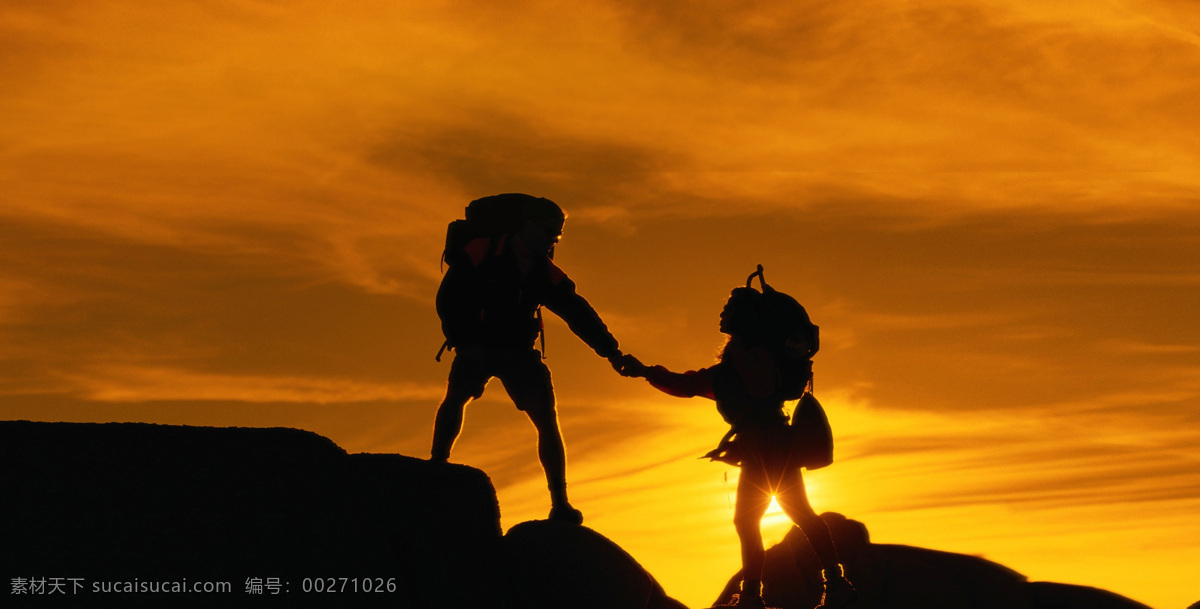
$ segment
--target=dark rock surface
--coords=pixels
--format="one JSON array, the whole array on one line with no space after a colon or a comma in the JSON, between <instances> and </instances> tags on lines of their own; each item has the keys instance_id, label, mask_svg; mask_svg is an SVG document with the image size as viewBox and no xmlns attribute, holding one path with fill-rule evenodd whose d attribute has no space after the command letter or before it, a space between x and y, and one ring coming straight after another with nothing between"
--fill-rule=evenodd
<instances>
[{"instance_id":1,"label":"dark rock surface","mask_svg":"<svg viewBox=\"0 0 1200 609\"><path fill-rule=\"evenodd\" d=\"M1146 606L1111 592L1091 587L1047 582L1030 582L1033 606L1039 609L1150 609Z\"/></svg>"},{"instance_id":2,"label":"dark rock surface","mask_svg":"<svg viewBox=\"0 0 1200 609\"><path fill-rule=\"evenodd\" d=\"M521 523L502 536L496 493L485 473L462 465L439 465L400 455L347 453L324 437L292 429L207 428L137 424L36 423L17 421L0 425L0 607L367 607L459 609L684 609L626 552L592 529L545 521ZM861 594L855 608L1146 609L1142 605L1101 589L1025 580L1024 576L981 558L898 545L872 544L865 525L836 514L825 514L848 572ZM764 582L767 603L787 609L809 609L818 602L821 586L819 566L802 534L797 530L768 551ZM200 593L189 589L206 582L227 584L224 591ZM718 601L728 601L741 577L735 574ZM792 557L792 546L798 547L802 569Z\"/></svg>"},{"instance_id":3,"label":"dark rock surface","mask_svg":"<svg viewBox=\"0 0 1200 609\"><path fill-rule=\"evenodd\" d=\"M512 527L505 536L505 555L519 604L524 609L558 609L568 607L576 609L687 609L680 603L667 597L660 585L627 553L611 541L588 528L551 521L530 521Z\"/></svg>"},{"instance_id":4,"label":"dark rock surface","mask_svg":"<svg viewBox=\"0 0 1200 609\"><path fill-rule=\"evenodd\" d=\"M84 587L62 581L78 606L173 606L191 601L197 606L467 607L493 601L503 584L490 566L500 550L499 512L493 488L484 473L462 466L433 466L425 461L397 455L349 455L324 437L291 429L200 428L141 424L84 424L1 422L0 427L0 539L0 573L6 584L7 600L23 600L13 593L11 579L82 578ZM228 582L229 592L179 595L141 590L181 582ZM246 592L256 579L270 585L278 577L280 594ZM96 592L112 583L133 593ZM28 600L54 600L51 594L33 595ZM362 592L367 586L384 592Z\"/></svg>"},{"instance_id":5,"label":"dark rock surface","mask_svg":"<svg viewBox=\"0 0 1200 609\"><path fill-rule=\"evenodd\" d=\"M821 515L829 526L848 576L860 594L854 609L927 609L931 607L969 609L1148 609L1143 605L1113 593L1086 587L1042 582L1029 583L1022 574L979 557L901 545L871 543L866 525L837 513L826 513ZM764 572L764 598L769 605L785 609L811 609L820 599L822 585L819 562L801 531L794 528L783 541L768 550ZM737 591L741 576L739 572L732 577L717 601L724 604Z\"/></svg>"},{"instance_id":6,"label":"dark rock surface","mask_svg":"<svg viewBox=\"0 0 1200 609\"><path fill-rule=\"evenodd\" d=\"M292 429L207 428L137 424L32 423L0 421L0 579L0 606L149 607L377 607L518 609L543 606L546 598L571 598L574 607L631 607L629 599L643 599L642 606L678 609L652 578L616 545L591 530L537 522L520 525L503 538L495 490L484 473L462 465L439 465L401 455L347 453L324 437ZM190 588L207 581L226 583L222 593L170 592L186 582Z\"/></svg>"}]
</instances>

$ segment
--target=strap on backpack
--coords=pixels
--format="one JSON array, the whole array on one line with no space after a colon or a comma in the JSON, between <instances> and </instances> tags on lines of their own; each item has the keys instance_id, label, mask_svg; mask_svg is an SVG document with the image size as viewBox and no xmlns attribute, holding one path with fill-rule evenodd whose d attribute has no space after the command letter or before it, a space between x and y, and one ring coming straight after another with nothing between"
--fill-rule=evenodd
<instances>
[{"instance_id":1,"label":"strap on backpack","mask_svg":"<svg viewBox=\"0 0 1200 609\"><path fill-rule=\"evenodd\" d=\"M435 357L435 361L440 363L442 355L448 348L452 349L449 343L448 339L444 341Z\"/></svg>"},{"instance_id":2,"label":"strap on backpack","mask_svg":"<svg viewBox=\"0 0 1200 609\"><path fill-rule=\"evenodd\" d=\"M541 359L546 359L546 348L544 324L541 309L541 304L536 308L535 313L538 324L538 331L540 339L541 353Z\"/></svg>"}]
</instances>

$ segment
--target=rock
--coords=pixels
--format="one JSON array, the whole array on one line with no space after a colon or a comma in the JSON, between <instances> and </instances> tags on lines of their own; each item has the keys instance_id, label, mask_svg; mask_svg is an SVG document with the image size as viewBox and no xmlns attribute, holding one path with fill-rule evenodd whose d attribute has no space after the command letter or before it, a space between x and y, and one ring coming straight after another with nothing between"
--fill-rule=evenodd
<instances>
[{"instance_id":1,"label":"rock","mask_svg":"<svg viewBox=\"0 0 1200 609\"><path fill-rule=\"evenodd\" d=\"M1032 593L1034 605L1037 609L1151 609L1145 605L1114 593L1092 587L1045 582L1031 582L1030 586Z\"/></svg>"},{"instance_id":2,"label":"rock","mask_svg":"<svg viewBox=\"0 0 1200 609\"><path fill-rule=\"evenodd\" d=\"M768 605L784 608L799 607L810 609L820 601L823 587L821 567L804 534L797 528L793 528L781 543L767 550L763 576L764 588L764 597ZM856 558L866 552L871 546L867 529L863 524L836 513L824 513L822 515L839 550L839 556L858 588L862 587L854 577ZM741 577L740 570L729 581L719 596L718 603L728 603L733 594L739 592Z\"/></svg>"},{"instance_id":3,"label":"rock","mask_svg":"<svg viewBox=\"0 0 1200 609\"><path fill-rule=\"evenodd\" d=\"M1023 576L1003 566L979 557L931 550L901 545L874 544L857 561L857 570L851 570L851 578L860 589L864 607L953 607L977 609L1020 609L1031 608L1030 592Z\"/></svg>"},{"instance_id":4,"label":"rock","mask_svg":"<svg viewBox=\"0 0 1200 609\"><path fill-rule=\"evenodd\" d=\"M325 437L293 429L210 428L138 424L37 423L0 421L0 572L7 586L1 606L71 604L82 607L338 607L537 609L684 609L623 549L590 528L547 521L521 523L502 536L496 494L487 475L476 469L387 454L348 454ZM872 543L865 525L837 514L823 514L861 598L854 609L928 607L1031 609L1146 609L1143 605L1099 589L1043 582L1028 583L1022 575L982 558L905 546ZM802 532L795 530L767 553L763 590L768 604L788 609L811 609L821 595L820 567ZM204 583L225 584L220 592L163 592ZM729 582L718 601L728 601L740 580L740 573Z\"/></svg>"},{"instance_id":5,"label":"rock","mask_svg":"<svg viewBox=\"0 0 1200 609\"><path fill-rule=\"evenodd\" d=\"M617 545L598 533L586 527L546 520L525 522L511 528L504 538L504 551L510 580L513 584L518 609L686 609L682 604L666 596L660 585L629 555Z\"/></svg>"},{"instance_id":6,"label":"rock","mask_svg":"<svg viewBox=\"0 0 1200 609\"><path fill-rule=\"evenodd\" d=\"M1146 609L1142 605L1113 593L1086 587L1039 582L1030 584L1024 576L1010 569L979 557L900 545L871 543L867 529L862 523L835 513L826 513L821 516L828 524L848 576L860 593L853 609L954 607L960 609ZM810 609L819 601L822 587L821 566L800 529L793 529L781 543L767 550L763 576L764 598L768 605L786 609ZM738 589L741 578L740 571L731 578L718 598L718 603L727 602Z\"/></svg>"},{"instance_id":7,"label":"rock","mask_svg":"<svg viewBox=\"0 0 1200 609\"><path fill-rule=\"evenodd\" d=\"M484 473L464 466L438 465L399 455L348 455L329 440L312 433L289 429L206 428L141 424L92 424L0 422L0 540L0 571L9 585L13 579L62 583L80 607L241 606L260 608L286 606L389 607L508 607L508 589L495 567L500 551L499 512L494 490ZM225 583L226 593L172 594L168 604L161 593L102 593L95 589L163 587L185 581ZM251 595L254 582L264 586L278 580L279 587Z\"/></svg>"}]
</instances>

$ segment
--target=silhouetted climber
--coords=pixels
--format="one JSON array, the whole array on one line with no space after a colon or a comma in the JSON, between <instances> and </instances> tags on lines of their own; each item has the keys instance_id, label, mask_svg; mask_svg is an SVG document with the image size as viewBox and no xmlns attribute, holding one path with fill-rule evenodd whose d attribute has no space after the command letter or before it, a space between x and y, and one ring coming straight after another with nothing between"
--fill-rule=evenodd
<instances>
[{"instance_id":1,"label":"silhouetted climber","mask_svg":"<svg viewBox=\"0 0 1200 609\"><path fill-rule=\"evenodd\" d=\"M761 583L764 555L760 526L773 494L788 517L803 531L822 564L825 587L821 607L842 608L854 600L856 592L844 574L827 524L815 513L807 497L800 469L808 463L801 454L806 447L796 446L783 407L786 400L803 398L812 405L812 356L818 349L818 333L803 307L790 296L776 291L765 283L760 265L745 286L734 289L720 316L720 331L730 336L715 366L678 374L660 366L626 365L621 371L624 375L645 377L655 388L678 397L701 396L716 400L717 409L732 429L706 457L740 466L734 522L741 544L743 582L735 607L764 608ZM759 277L762 293L749 287L755 275ZM827 464L819 459L815 467Z\"/></svg>"},{"instance_id":2,"label":"silhouetted climber","mask_svg":"<svg viewBox=\"0 0 1200 609\"><path fill-rule=\"evenodd\" d=\"M466 403L481 397L490 378L499 378L517 407L528 415L538 434L538 454L546 476L552 502L551 519L582 523L582 513L570 505L567 497L565 448L558 424L550 372L534 344L542 329L540 308L544 306L565 320L571 330L620 372L629 360L592 306L575 291L575 284L551 260L565 221L565 213L551 200L523 194L502 194L474 200L466 209L466 219L450 223L443 258L448 267L435 300L447 346L455 351L446 393L436 416L430 460L445 463L462 428Z\"/></svg>"}]
</instances>

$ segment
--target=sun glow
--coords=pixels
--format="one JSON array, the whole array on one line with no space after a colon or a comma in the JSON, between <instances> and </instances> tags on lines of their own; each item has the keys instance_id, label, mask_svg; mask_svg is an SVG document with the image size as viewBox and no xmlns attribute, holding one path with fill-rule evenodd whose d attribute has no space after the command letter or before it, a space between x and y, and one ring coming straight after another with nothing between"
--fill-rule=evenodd
<instances>
[{"instance_id":1,"label":"sun glow","mask_svg":"<svg viewBox=\"0 0 1200 609\"><path fill-rule=\"evenodd\" d=\"M794 524L779 504L776 496L772 495L771 501L760 525L765 547L769 547L781 541Z\"/></svg>"},{"instance_id":2,"label":"sun glow","mask_svg":"<svg viewBox=\"0 0 1200 609\"><path fill-rule=\"evenodd\" d=\"M772 494L770 503L767 510L766 515L769 516L783 513L782 508L778 502L778 499L776 495Z\"/></svg>"}]
</instances>

